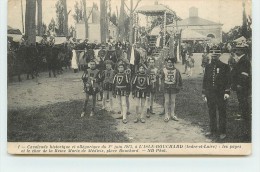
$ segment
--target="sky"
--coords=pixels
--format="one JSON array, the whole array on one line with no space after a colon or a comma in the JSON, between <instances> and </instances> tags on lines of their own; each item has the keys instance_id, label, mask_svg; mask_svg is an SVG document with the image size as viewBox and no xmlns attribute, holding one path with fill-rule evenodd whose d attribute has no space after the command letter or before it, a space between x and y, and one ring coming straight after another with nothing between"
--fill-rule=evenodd
<instances>
[{"instance_id":1,"label":"sky","mask_svg":"<svg viewBox=\"0 0 260 172\"><path fill-rule=\"evenodd\" d=\"M158 3L161 4L168 5L171 9L175 11L178 16L184 19L189 17L189 7L197 7L199 11L199 17L216 22L223 24L223 31L227 32L233 27L242 24L242 0L158 0ZM23 11L25 14L25 8L26 0L14 0L8 0L8 25L14 28L18 28L22 31L21 3L21 1L23 2ZM56 19L55 4L58 0L43 0L43 22L48 25L52 18ZM69 26L75 25L72 15L74 12L74 8L75 0L67 0L67 5L68 11L71 10L69 17ZM112 11L116 12L116 6L120 11L120 0L111 0L111 5ZM155 0L142 0L137 7L154 4ZM247 15L251 15L251 0L244 0L246 5L246 11ZM99 5L99 0L87 0L87 7L91 7L94 1ZM126 0L126 4L130 7L130 0ZM137 1L138 0L134 0L134 7ZM144 24L144 21L139 22Z\"/></svg>"}]
</instances>

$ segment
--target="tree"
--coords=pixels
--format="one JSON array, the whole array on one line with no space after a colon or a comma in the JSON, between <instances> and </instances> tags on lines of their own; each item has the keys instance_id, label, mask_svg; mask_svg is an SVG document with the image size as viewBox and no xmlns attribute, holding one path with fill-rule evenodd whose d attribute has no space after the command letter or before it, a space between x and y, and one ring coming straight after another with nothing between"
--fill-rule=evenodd
<instances>
[{"instance_id":1,"label":"tree","mask_svg":"<svg viewBox=\"0 0 260 172\"><path fill-rule=\"evenodd\" d=\"M28 36L28 43L31 44L35 44L36 42L36 23L35 19L36 11L36 0L26 0L26 4L25 21L25 35Z\"/></svg>"},{"instance_id":2,"label":"tree","mask_svg":"<svg viewBox=\"0 0 260 172\"><path fill-rule=\"evenodd\" d=\"M44 23L42 23L42 32L44 35L47 31L47 25Z\"/></svg>"},{"instance_id":3,"label":"tree","mask_svg":"<svg viewBox=\"0 0 260 172\"><path fill-rule=\"evenodd\" d=\"M56 6L56 13L57 19L58 33L56 34L66 36L68 35L68 18L67 7L66 0L58 0L55 6Z\"/></svg>"},{"instance_id":4,"label":"tree","mask_svg":"<svg viewBox=\"0 0 260 172\"><path fill-rule=\"evenodd\" d=\"M84 14L83 12L85 27L85 38L88 38L88 19L86 9L86 0L82 0L83 4Z\"/></svg>"},{"instance_id":5,"label":"tree","mask_svg":"<svg viewBox=\"0 0 260 172\"><path fill-rule=\"evenodd\" d=\"M37 0L37 9L38 13L37 18L37 27L38 35L42 36L41 35L43 34L42 19L42 0Z\"/></svg>"},{"instance_id":6,"label":"tree","mask_svg":"<svg viewBox=\"0 0 260 172\"><path fill-rule=\"evenodd\" d=\"M115 13L113 13L110 18L110 20L113 24L117 26L118 25L117 21L117 17Z\"/></svg>"},{"instance_id":7,"label":"tree","mask_svg":"<svg viewBox=\"0 0 260 172\"><path fill-rule=\"evenodd\" d=\"M67 0L62 0L62 4L64 8L64 15L63 13L64 17L63 30L64 35L68 36L68 17L67 4Z\"/></svg>"},{"instance_id":8,"label":"tree","mask_svg":"<svg viewBox=\"0 0 260 172\"><path fill-rule=\"evenodd\" d=\"M106 8L107 10L106 5L106 0L100 0L100 28L101 38L101 42L104 43L106 42L106 34L107 30L106 23L106 17L107 13Z\"/></svg>"},{"instance_id":9,"label":"tree","mask_svg":"<svg viewBox=\"0 0 260 172\"><path fill-rule=\"evenodd\" d=\"M242 27L240 26L236 26L232 28L228 31L229 32L223 34L223 41L229 42L234 40L242 36Z\"/></svg>"},{"instance_id":10,"label":"tree","mask_svg":"<svg viewBox=\"0 0 260 172\"><path fill-rule=\"evenodd\" d=\"M50 36L51 33L55 33L56 31L56 24L54 19L52 17L51 21L48 26L48 31L47 31Z\"/></svg>"},{"instance_id":11,"label":"tree","mask_svg":"<svg viewBox=\"0 0 260 172\"><path fill-rule=\"evenodd\" d=\"M120 12L119 19L119 24L118 22L119 28L119 37L120 41L123 41L123 39L125 35L125 24L124 26L125 22L125 12L124 8L125 4L125 0L121 0Z\"/></svg>"},{"instance_id":12,"label":"tree","mask_svg":"<svg viewBox=\"0 0 260 172\"><path fill-rule=\"evenodd\" d=\"M64 8L62 2L62 0L58 0L56 4L56 9L57 25L58 33L56 34L60 35L64 35L64 27L63 29L64 25L64 19L65 21L64 16Z\"/></svg>"},{"instance_id":13,"label":"tree","mask_svg":"<svg viewBox=\"0 0 260 172\"><path fill-rule=\"evenodd\" d=\"M77 24L78 23L81 21L83 21L83 14L84 16L82 1L81 1L80 5L78 2L77 0L74 6L75 15L74 13L73 16L73 17Z\"/></svg>"},{"instance_id":14,"label":"tree","mask_svg":"<svg viewBox=\"0 0 260 172\"><path fill-rule=\"evenodd\" d=\"M97 3L94 2L93 4L93 8L97 10L98 10L98 6Z\"/></svg>"}]
</instances>

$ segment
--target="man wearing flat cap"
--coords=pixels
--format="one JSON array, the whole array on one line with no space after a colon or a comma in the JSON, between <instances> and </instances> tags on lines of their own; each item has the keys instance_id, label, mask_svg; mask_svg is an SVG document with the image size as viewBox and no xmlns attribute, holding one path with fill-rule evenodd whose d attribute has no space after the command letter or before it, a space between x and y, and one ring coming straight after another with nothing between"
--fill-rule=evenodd
<instances>
[{"instance_id":1,"label":"man wearing flat cap","mask_svg":"<svg viewBox=\"0 0 260 172\"><path fill-rule=\"evenodd\" d=\"M242 118L237 120L245 120L246 124L248 128L247 128L250 132L251 125L250 127L251 117L251 109L250 105L251 89L251 63L247 55L248 50L248 46L244 44L240 44L235 47L235 59L237 62L232 71L232 88L235 92L236 91L239 104L239 108L242 114Z\"/></svg>"},{"instance_id":2,"label":"man wearing flat cap","mask_svg":"<svg viewBox=\"0 0 260 172\"><path fill-rule=\"evenodd\" d=\"M226 109L227 99L229 98L230 92L230 69L228 65L220 61L219 58L221 54L220 50L216 47L210 51L212 58L212 62L205 67L205 72L203 80L203 84L202 95L208 106L210 123L210 132L206 133L206 136L218 136L221 140L225 138L226 136ZM217 112L218 110L218 114L219 118L217 118Z\"/></svg>"}]
</instances>

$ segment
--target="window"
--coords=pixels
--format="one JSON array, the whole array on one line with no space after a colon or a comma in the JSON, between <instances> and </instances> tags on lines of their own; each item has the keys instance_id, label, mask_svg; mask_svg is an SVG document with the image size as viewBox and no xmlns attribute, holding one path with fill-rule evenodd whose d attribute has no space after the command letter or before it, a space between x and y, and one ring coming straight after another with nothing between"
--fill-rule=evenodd
<instances>
[{"instance_id":1,"label":"window","mask_svg":"<svg viewBox=\"0 0 260 172\"><path fill-rule=\"evenodd\" d=\"M208 34L207 37L210 38L214 38L216 37L212 34Z\"/></svg>"}]
</instances>

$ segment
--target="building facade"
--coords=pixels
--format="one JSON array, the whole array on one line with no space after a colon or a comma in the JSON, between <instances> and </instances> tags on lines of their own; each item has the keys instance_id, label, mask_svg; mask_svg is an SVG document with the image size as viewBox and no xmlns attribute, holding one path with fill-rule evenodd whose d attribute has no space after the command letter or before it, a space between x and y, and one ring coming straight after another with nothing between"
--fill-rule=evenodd
<instances>
[{"instance_id":1,"label":"building facade","mask_svg":"<svg viewBox=\"0 0 260 172\"><path fill-rule=\"evenodd\" d=\"M183 30L188 29L196 32L204 36L213 43L218 43L222 42L222 25L224 24L218 23L200 18L198 14L198 8L194 7L191 7L189 10L189 18L182 20L177 23L178 27L178 28Z\"/></svg>"}]
</instances>

